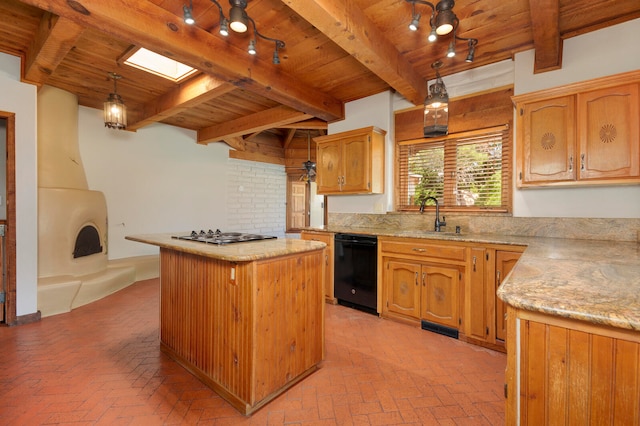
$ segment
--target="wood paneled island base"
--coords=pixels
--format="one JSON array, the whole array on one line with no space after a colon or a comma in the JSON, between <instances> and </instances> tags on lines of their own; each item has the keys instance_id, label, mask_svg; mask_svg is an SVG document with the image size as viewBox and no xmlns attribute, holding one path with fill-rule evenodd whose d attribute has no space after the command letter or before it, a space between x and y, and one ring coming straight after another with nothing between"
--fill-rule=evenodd
<instances>
[{"instance_id":1,"label":"wood paneled island base","mask_svg":"<svg viewBox=\"0 0 640 426\"><path fill-rule=\"evenodd\" d=\"M198 242L176 242L174 247L169 247L173 241L160 245L160 349L218 393L243 414L249 415L316 370L323 358L324 332L324 297L322 283L323 276L324 244L314 242L281 240L277 242L256 242L235 244L235 248L211 247L203 243L202 253L198 253ZM244 250L240 246L254 252L261 243L265 248L266 256L253 256L256 260L240 261L227 260L228 251ZM154 243L143 239L130 238L138 241ZM287 246L284 253L277 245Z\"/></svg>"},{"instance_id":2,"label":"wood paneled island base","mask_svg":"<svg viewBox=\"0 0 640 426\"><path fill-rule=\"evenodd\" d=\"M229 262L168 249L161 249L161 275L160 336L162 350L212 388L241 412L248 415L315 370L323 355L323 327L322 250L249 262Z\"/></svg>"}]
</instances>

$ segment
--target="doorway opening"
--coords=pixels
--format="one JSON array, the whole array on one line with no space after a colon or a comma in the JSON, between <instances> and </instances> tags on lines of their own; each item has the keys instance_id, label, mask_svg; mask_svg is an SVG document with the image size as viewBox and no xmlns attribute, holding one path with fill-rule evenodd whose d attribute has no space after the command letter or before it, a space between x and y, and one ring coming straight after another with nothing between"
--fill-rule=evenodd
<instances>
[{"instance_id":1,"label":"doorway opening","mask_svg":"<svg viewBox=\"0 0 640 426\"><path fill-rule=\"evenodd\" d=\"M11 325L16 322L16 272L15 267L16 263L15 200L15 114L0 111L0 238L0 323Z\"/></svg>"}]
</instances>

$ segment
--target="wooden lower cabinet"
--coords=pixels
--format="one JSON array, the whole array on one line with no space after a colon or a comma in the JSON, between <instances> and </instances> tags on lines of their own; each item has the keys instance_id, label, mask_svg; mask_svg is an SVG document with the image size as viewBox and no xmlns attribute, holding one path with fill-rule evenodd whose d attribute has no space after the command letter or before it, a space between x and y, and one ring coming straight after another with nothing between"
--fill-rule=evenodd
<instances>
[{"instance_id":1,"label":"wooden lower cabinet","mask_svg":"<svg viewBox=\"0 0 640 426\"><path fill-rule=\"evenodd\" d=\"M324 242L326 245L324 256L325 271L323 288L324 286L324 291L325 301L336 305L337 301L334 295L334 234L332 233L317 231L301 231L301 238L305 240L310 240Z\"/></svg>"},{"instance_id":2,"label":"wooden lower cabinet","mask_svg":"<svg viewBox=\"0 0 640 426\"><path fill-rule=\"evenodd\" d=\"M460 310L460 295L465 269L466 247L459 245L452 245L437 241L426 242L419 239L379 238L380 257L379 262L382 280L382 316L407 322L418 324L423 320L458 330L461 321Z\"/></svg>"},{"instance_id":3,"label":"wooden lower cabinet","mask_svg":"<svg viewBox=\"0 0 640 426\"><path fill-rule=\"evenodd\" d=\"M640 425L640 332L614 328L508 307L507 396L506 425L550 425L555 424L588 425Z\"/></svg>"}]
</instances>

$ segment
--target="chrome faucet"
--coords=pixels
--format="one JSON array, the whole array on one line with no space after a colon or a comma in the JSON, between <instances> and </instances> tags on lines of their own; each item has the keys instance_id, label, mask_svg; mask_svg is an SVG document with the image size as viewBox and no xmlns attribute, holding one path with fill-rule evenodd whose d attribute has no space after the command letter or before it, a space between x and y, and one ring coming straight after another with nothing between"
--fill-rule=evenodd
<instances>
[{"instance_id":1,"label":"chrome faucet","mask_svg":"<svg viewBox=\"0 0 640 426\"><path fill-rule=\"evenodd\" d=\"M441 230L441 226L446 226L445 218L443 215L443 219L441 222L439 219L439 205L438 200L434 197L430 196L425 198L421 201L420 208L419 212L423 214L426 201L431 200L435 201L435 212L436 214L435 219L435 223L434 228L435 232L440 232Z\"/></svg>"}]
</instances>

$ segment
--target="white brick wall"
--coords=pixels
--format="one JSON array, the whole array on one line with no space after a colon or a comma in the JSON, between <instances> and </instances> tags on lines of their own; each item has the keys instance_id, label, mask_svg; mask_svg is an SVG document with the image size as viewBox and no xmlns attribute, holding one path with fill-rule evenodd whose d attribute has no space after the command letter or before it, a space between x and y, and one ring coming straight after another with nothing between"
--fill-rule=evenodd
<instances>
[{"instance_id":1,"label":"white brick wall","mask_svg":"<svg viewBox=\"0 0 640 426\"><path fill-rule=\"evenodd\" d=\"M229 158L228 163L228 186L227 197L228 229L232 231L257 233L284 237L286 224L286 175L284 166L265 163L240 160Z\"/></svg>"}]
</instances>

